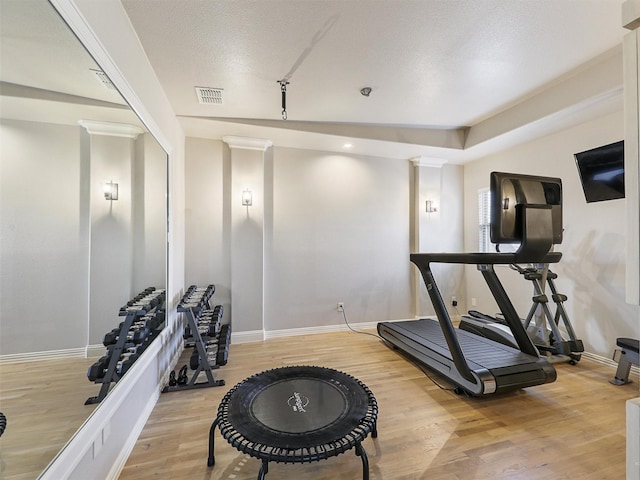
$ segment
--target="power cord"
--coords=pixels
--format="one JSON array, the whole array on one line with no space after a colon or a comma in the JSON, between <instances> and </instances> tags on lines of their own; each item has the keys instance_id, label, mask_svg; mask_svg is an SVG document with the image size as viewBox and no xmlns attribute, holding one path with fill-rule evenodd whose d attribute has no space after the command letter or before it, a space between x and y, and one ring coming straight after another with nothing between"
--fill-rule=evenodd
<instances>
[{"instance_id":1,"label":"power cord","mask_svg":"<svg viewBox=\"0 0 640 480\"><path fill-rule=\"evenodd\" d=\"M361 334L366 335L372 336L379 339L385 341L382 337L377 334L373 334L369 332L366 332L353 329L350 325L347 319L346 312L346 310L343 305L342 310L342 314L346 325L352 332Z\"/></svg>"},{"instance_id":2,"label":"power cord","mask_svg":"<svg viewBox=\"0 0 640 480\"><path fill-rule=\"evenodd\" d=\"M409 357L409 361L415 365L431 382L439 388L444 391L456 391L456 387L451 386L447 387L438 382L434 376L425 368L418 362L410 358Z\"/></svg>"}]
</instances>

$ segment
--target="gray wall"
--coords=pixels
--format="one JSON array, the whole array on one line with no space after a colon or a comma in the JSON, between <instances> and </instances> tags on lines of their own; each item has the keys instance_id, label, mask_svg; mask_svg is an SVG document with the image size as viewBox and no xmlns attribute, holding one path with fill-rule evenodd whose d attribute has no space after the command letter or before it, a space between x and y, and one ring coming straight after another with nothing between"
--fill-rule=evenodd
<instances>
[{"instance_id":1,"label":"gray wall","mask_svg":"<svg viewBox=\"0 0 640 480\"><path fill-rule=\"evenodd\" d=\"M555 249L563 253L562 261L551 269L560 275L556 283L560 292L569 297L566 307L577 334L584 342L586 351L610 358L617 337L639 337L640 333L638 322L639 308L625 303L625 199L587 204L583 194L573 154L623 139L623 116L622 111L573 127L465 165L465 248L470 251L477 251L477 190L489 184L489 174L492 170L542 175L559 176L563 182L564 241ZM486 289L479 273L472 268L466 268L466 306L491 314L496 312L496 307ZM521 316L526 316L530 306L532 289L531 284L507 268L500 268L498 272L508 289ZM472 297L477 299L478 307L470 307Z\"/></svg>"},{"instance_id":2,"label":"gray wall","mask_svg":"<svg viewBox=\"0 0 640 480\"><path fill-rule=\"evenodd\" d=\"M261 212L264 235L264 251L256 251L230 239L232 202L240 203L240 198L232 195L232 172L239 170L232 162L242 162L243 158L220 141L195 138L186 138L186 284L217 284L214 302L224 304L226 318L234 318L229 308L233 293L231 260L235 254L255 261L256 273L264 278L263 300L264 306L263 326L256 327L267 332L339 325L345 321L336 309L337 302L344 302L349 322L356 323L408 318L433 312L428 300L415 304L414 266L409 261L412 244L410 237L412 231L419 231L423 242L415 247L417 251L430 245L449 251L462 251L462 201L463 171L461 166L446 165L441 168L429 168L425 175L433 180L441 206L438 215L427 216L422 208L414 217L413 203L422 202L425 186L413 186L416 168L408 161L279 147L269 148L263 156L264 172L259 175L265 185L254 189L254 205L243 213L245 220L255 222L256 212ZM453 267L440 272L445 295L459 295L463 290L462 267ZM234 332L256 329L255 324L235 318ZM420 279L417 292L425 290Z\"/></svg>"},{"instance_id":3,"label":"gray wall","mask_svg":"<svg viewBox=\"0 0 640 480\"><path fill-rule=\"evenodd\" d=\"M89 245L88 211L83 203L80 178L87 173L81 169L80 154L80 127L65 126L22 121L2 120L0 124L0 232L0 263L2 270L0 281L0 349L3 355L30 352L68 349L85 346L87 339Z\"/></svg>"},{"instance_id":4,"label":"gray wall","mask_svg":"<svg viewBox=\"0 0 640 480\"><path fill-rule=\"evenodd\" d=\"M186 185L185 194L185 228L188 233L185 240L185 287L192 284L201 285L216 284L214 303L223 305L225 313L230 312L230 258L229 233L230 217L224 213L228 211L228 201L225 192L229 188L225 181L223 154L225 146L222 141L188 138L185 147L185 164Z\"/></svg>"},{"instance_id":5,"label":"gray wall","mask_svg":"<svg viewBox=\"0 0 640 480\"><path fill-rule=\"evenodd\" d=\"M329 325L344 322L336 310L336 302L344 302L349 322L369 322L413 316L411 305L409 250L409 163L374 157L364 157L276 147L273 152L273 214L271 234L266 243L266 255L270 260L270 268L264 273L268 290L265 330L272 330Z\"/></svg>"},{"instance_id":6,"label":"gray wall","mask_svg":"<svg viewBox=\"0 0 640 480\"><path fill-rule=\"evenodd\" d=\"M132 178L135 188L132 193L133 210L132 215L133 253L132 289L136 293L150 286L166 286L167 246L167 214L168 210L167 199L167 155L151 135L145 134L136 138Z\"/></svg>"}]
</instances>

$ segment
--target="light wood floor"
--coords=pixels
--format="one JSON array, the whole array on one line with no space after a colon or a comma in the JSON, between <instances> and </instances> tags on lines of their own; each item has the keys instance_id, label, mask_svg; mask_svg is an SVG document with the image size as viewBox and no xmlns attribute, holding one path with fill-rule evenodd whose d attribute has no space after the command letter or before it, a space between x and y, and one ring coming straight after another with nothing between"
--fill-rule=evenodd
<instances>
[{"instance_id":1,"label":"light wood floor","mask_svg":"<svg viewBox=\"0 0 640 480\"><path fill-rule=\"evenodd\" d=\"M97 359L73 358L46 360L0 365L0 409L7 418L7 427L0 440L0 479L11 480L33 480L38 476L93 411L97 405L83 405L87 398L98 394L100 386L89 381L86 376L88 367Z\"/></svg>"},{"instance_id":2,"label":"light wood floor","mask_svg":"<svg viewBox=\"0 0 640 480\"><path fill-rule=\"evenodd\" d=\"M120 480L169 479L245 480L256 478L261 462L239 452L216 434L216 467L207 468L208 431L221 398L233 385L262 370L289 365L316 365L330 367L349 373L368 385L376 397L379 408L377 439L368 438L362 443L369 456L371 480L467 480L471 479L582 480L625 479L625 401L639 396L637 376L632 384L618 387L608 384L615 370L583 358L578 365L557 364L558 380L554 383L522 390L506 395L483 398L466 398L435 385L420 369L373 337L345 332L274 339L259 343L232 345L228 365L218 371L218 378L226 379L226 386L162 394L120 476ZM349 453L317 463L298 465L270 464L267 480L308 479L318 480L363 478L360 458Z\"/></svg>"}]
</instances>

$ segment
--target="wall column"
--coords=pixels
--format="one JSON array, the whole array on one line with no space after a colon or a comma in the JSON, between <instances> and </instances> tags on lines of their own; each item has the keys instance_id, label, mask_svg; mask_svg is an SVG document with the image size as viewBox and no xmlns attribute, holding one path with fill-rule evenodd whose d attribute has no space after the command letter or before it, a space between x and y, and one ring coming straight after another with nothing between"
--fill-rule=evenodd
<instances>
[{"instance_id":1,"label":"wall column","mask_svg":"<svg viewBox=\"0 0 640 480\"><path fill-rule=\"evenodd\" d=\"M422 156L409 159L414 166L412 196L412 218L410 248L411 253L444 251L442 243L443 238L443 227L441 219L442 179L441 170L446 160ZM413 268L412 279L414 291L414 315L418 317L434 313L431 303L426 293L422 278L417 268ZM428 206L432 211L428 212Z\"/></svg>"},{"instance_id":2,"label":"wall column","mask_svg":"<svg viewBox=\"0 0 640 480\"><path fill-rule=\"evenodd\" d=\"M624 27L630 30L623 38L624 99L625 145L625 189L627 216L626 292L627 302L636 305L640 304L640 202L639 187L640 183L639 154L640 126L640 0L627 0L622 6L622 22Z\"/></svg>"},{"instance_id":3,"label":"wall column","mask_svg":"<svg viewBox=\"0 0 640 480\"><path fill-rule=\"evenodd\" d=\"M640 132L640 0L627 0L622 5L622 26L630 30L623 39L624 100L625 144L625 189L627 216L626 289L627 302L636 305L640 304L640 196L639 192L640 178L640 160L639 156ZM626 416L626 480L640 480L640 398L627 401Z\"/></svg>"},{"instance_id":4,"label":"wall column","mask_svg":"<svg viewBox=\"0 0 640 480\"><path fill-rule=\"evenodd\" d=\"M81 160L84 166L84 174L89 178L80 180L88 187L83 200L88 201L90 220L90 251L88 337L87 346L100 345L105 332L109 331L117 320L117 306L132 295L133 259L132 218L134 194L132 174L135 151L135 140L144 130L132 125L83 120L78 122L88 132L89 140L83 149L82 155L88 157ZM103 185L108 182L118 183L118 200L105 200Z\"/></svg>"},{"instance_id":5,"label":"wall column","mask_svg":"<svg viewBox=\"0 0 640 480\"><path fill-rule=\"evenodd\" d=\"M272 144L269 140L230 136L226 136L222 139L231 148L231 183L230 187L231 241L230 249L231 305L231 316L234 330L259 333L264 339L264 238L265 204L264 199L265 153ZM250 205L243 204L243 195L250 198Z\"/></svg>"}]
</instances>

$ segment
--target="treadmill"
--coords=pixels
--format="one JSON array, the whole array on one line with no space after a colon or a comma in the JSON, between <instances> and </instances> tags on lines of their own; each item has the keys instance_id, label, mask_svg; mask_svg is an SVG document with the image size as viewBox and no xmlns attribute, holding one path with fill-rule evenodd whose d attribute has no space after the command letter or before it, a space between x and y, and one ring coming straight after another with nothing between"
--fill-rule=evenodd
<instances>
[{"instance_id":1,"label":"treadmill","mask_svg":"<svg viewBox=\"0 0 640 480\"><path fill-rule=\"evenodd\" d=\"M520 243L516 253L415 253L410 255L410 260L420 270L438 320L428 318L397 322L380 322L377 326L378 335L389 345L400 350L449 380L457 387L456 391L476 396L500 393L553 382L556 378L556 372L552 364L541 356L529 337L516 311L495 271L494 266L522 263L558 263L562 253L551 251L553 246L562 242L562 184L559 178L492 172L490 176L491 200L491 239L493 243ZM432 263L476 264L512 333L518 348L511 347L454 327L431 270Z\"/></svg>"}]
</instances>

